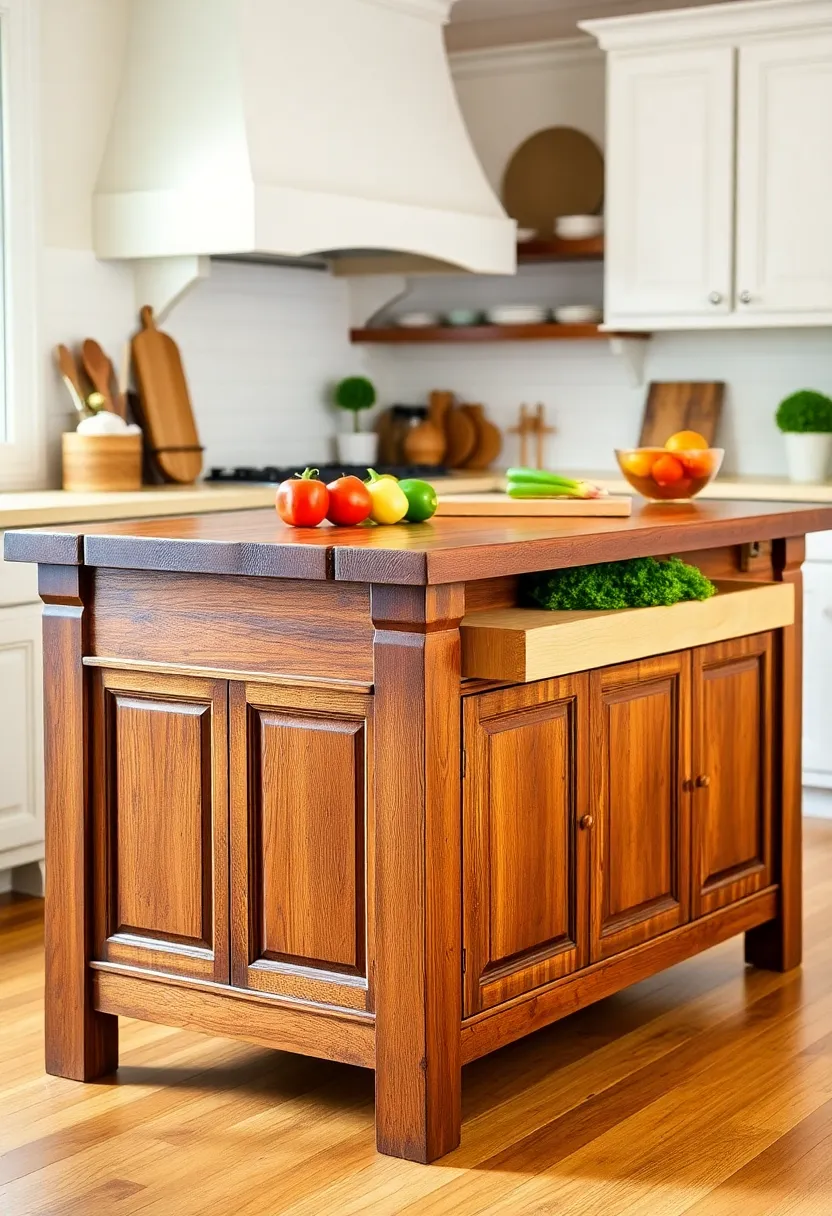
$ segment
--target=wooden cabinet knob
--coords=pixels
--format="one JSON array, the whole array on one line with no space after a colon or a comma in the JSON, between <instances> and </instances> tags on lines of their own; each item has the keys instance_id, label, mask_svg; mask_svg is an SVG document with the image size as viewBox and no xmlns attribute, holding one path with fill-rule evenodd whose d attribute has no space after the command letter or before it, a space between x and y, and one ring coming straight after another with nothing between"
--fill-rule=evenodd
<instances>
[{"instance_id":1,"label":"wooden cabinet knob","mask_svg":"<svg viewBox=\"0 0 832 1216\"><path fill-rule=\"evenodd\" d=\"M594 824L594 819L592 815L586 814L579 820L579 825L582 830L588 830L592 828Z\"/></svg>"},{"instance_id":2,"label":"wooden cabinet knob","mask_svg":"<svg viewBox=\"0 0 832 1216\"><path fill-rule=\"evenodd\" d=\"M699 775L696 779L696 784L697 788L706 788L710 786L710 776L704 775Z\"/></svg>"}]
</instances>

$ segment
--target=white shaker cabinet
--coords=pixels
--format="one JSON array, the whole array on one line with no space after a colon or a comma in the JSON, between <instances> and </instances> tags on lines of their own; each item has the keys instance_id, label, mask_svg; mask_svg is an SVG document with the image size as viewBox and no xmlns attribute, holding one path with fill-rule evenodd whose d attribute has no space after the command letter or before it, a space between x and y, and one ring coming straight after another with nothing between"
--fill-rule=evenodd
<instances>
[{"instance_id":1,"label":"white shaker cabinet","mask_svg":"<svg viewBox=\"0 0 832 1216\"><path fill-rule=\"evenodd\" d=\"M822 35L817 33L750 43L740 47L739 78L737 186L737 307L753 315L823 312L832 315L832 32Z\"/></svg>"},{"instance_id":2,"label":"white shaker cabinet","mask_svg":"<svg viewBox=\"0 0 832 1216\"><path fill-rule=\"evenodd\" d=\"M729 47L699 49L662 51L624 57L611 69L608 96L607 257L606 306L610 317L726 315L732 308L732 241L733 221L735 52Z\"/></svg>"},{"instance_id":3,"label":"white shaker cabinet","mask_svg":"<svg viewBox=\"0 0 832 1216\"><path fill-rule=\"evenodd\" d=\"M42 859L44 830L41 607L39 603L0 608L0 870Z\"/></svg>"},{"instance_id":4,"label":"white shaker cabinet","mask_svg":"<svg viewBox=\"0 0 832 1216\"><path fill-rule=\"evenodd\" d=\"M741 0L735 3L583 23L608 53L606 323L617 329L741 328L832 324L832 0Z\"/></svg>"}]
</instances>

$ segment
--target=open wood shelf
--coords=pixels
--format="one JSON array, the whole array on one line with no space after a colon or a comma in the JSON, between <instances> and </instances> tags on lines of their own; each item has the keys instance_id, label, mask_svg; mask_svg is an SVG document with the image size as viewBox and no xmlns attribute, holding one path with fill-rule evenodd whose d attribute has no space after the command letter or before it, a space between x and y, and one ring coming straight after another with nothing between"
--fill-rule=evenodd
<instances>
[{"instance_id":1,"label":"open wood shelf","mask_svg":"<svg viewBox=\"0 0 832 1216\"><path fill-rule=\"evenodd\" d=\"M785 583L757 584L740 581L717 582L718 594L710 600L682 602L673 606L602 611L549 611L544 609L506 608L467 614L461 625L463 677L524 683L614 665L664 653L706 645L790 625L795 621L794 588Z\"/></svg>"},{"instance_id":2,"label":"open wood shelf","mask_svg":"<svg viewBox=\"0 0 832 1216\"><path fill-rule=\"evenodd\" d=\"M519 264L570 261L603 261L605 250L604 235L585 239L573 240L566 240L556 237L519 243L517 247L517 256Z\"/></svg>"},{"instance_id":3,"label":"open wood shelf","mask_svg":"<svg viewBox=\"0 0 832 1216\"><path fill-rule=\"evenodd\" d=\"M436 326L420 328L390 327L355 329L351 331L351 341L355 344L375 343L382 344L413 344L470 343L570 340L608 340L612 338L646 339L651 336L647 333L618 333L602 330L599 325L591 324L573 325L550 323L523 325L482 325L470 327Z\"/></svg>"}]
</instances>

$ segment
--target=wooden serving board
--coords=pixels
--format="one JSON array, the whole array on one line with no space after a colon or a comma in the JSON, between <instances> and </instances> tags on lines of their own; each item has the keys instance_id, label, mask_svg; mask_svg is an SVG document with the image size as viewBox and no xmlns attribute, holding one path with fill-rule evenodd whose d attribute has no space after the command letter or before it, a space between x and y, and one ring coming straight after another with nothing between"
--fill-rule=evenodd
<instances>
[{"instance_id":1,"label":"wooden serving board","mask_svg":"<svg viewBox=\"0 0 832 1216\"><path fill-rule=\"evenodd\" d=\"M142 417L149 452L156 466L167 481L188 484L194 483L202 471L202 453L179 349L173 339L156 328L152 308L144 307L141 311L143 330L133 338L133 355L138 383Z\"/></svg>"},{"instance_id":2,"label":"wooden serving board","mask_svg":"<svg viewBox=\"0 0 832 1216\"><path fill-rule=\"evenodd\" d=\"M701 434L708 442L710 446L714 446L722 410L726 386L724 382L653 382L650 386L640 439L639 446L662 447L673 434L683 430L692 430Z\"/></svg>"},{"instance_id":3,"label":"wooden serving board","mask_svg":"<svg viewBox=\"0 0 832 1216\"><path fill-rule=\"evenodd\" d=\"M462 619L463 676L523 683L624 663L660 654L698 647L791 625L795 618L794 588L788 583L765 584L726 580L716 583L718 595L706 601L682 602L672 606L593 611L550 611L543 609L511 608L474 612Z\"/></svg>"},{"instance_id":4,"label":"wooden serving board","mask_svg":"<svg viewBox=\"0 0 832 1216\"><path fill-rule=\"evenodd\" d=\"M440 496L437 515L447 517L499 517L503 518L558 517L627 517L631 515L633 499L628 496L608 496L596 499L570 499L566 498L513 500L507 494L489 493Z\"/></svg>"}]
</instances>

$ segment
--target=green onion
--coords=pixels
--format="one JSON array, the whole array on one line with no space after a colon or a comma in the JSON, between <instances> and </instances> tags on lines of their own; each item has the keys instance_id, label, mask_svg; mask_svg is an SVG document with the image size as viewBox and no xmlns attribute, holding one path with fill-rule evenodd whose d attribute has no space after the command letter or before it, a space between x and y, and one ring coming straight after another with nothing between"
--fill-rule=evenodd
<instances>
[{"instance_id":1,"label":"green onion","mask_svg":"<svg viewBox=\"0 0 832 1216\"><path fill-rule=\"evenodd\" d=\"M572 479L540 470L522 469L510 469L508 473L507 490L509 496L515 499L526 499L560 497L569 497L585 499L603 497L607 492L590 482Z\"/></svg>"}]
</instances>

